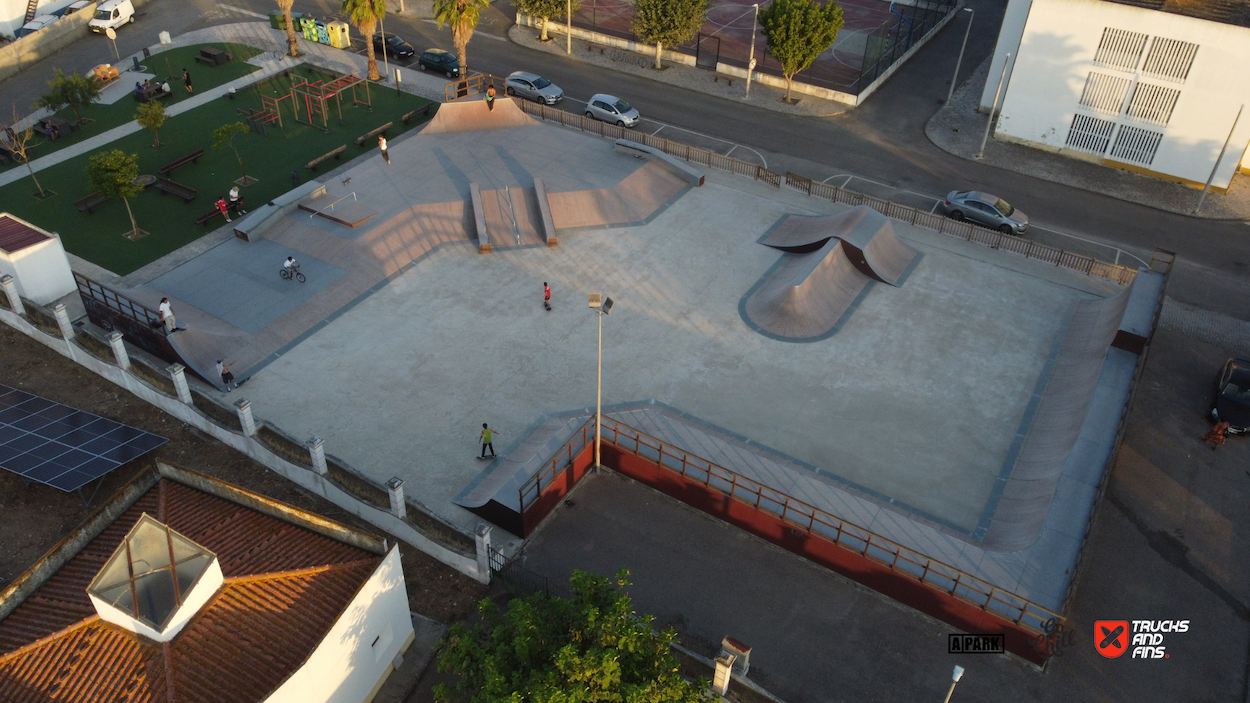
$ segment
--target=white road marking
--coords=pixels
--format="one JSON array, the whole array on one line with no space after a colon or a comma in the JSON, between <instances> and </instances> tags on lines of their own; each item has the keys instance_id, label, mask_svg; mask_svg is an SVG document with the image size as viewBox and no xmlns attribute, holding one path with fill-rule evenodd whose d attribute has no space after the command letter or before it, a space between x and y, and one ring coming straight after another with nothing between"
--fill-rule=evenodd
<instances>
[{"instance_id":1,"label":"white road marking","mask_svg":"<svg viewBox=\"0 0 1250 703\"><path fill-rule=\"evenodd\" d=\"M657 135L660 131L664 129L665 125L661 123L659 128L658 128L653 132L650 134L653 136Z\"/></svg>"},{"instance_id":2,"label":"white road marking","mask_svg":"<svg viewBox=\"0 0 1250 703\"><path fill-rule=\"evenodd\" d=\"M268 19L269 16L240 8L219 3L218 7L228 11L259 19Z\"/></svg>"}]
</instances>

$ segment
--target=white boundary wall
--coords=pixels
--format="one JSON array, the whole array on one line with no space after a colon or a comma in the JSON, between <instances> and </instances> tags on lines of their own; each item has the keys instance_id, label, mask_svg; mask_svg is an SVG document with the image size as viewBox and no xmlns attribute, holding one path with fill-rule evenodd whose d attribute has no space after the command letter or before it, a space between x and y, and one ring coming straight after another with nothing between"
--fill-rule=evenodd
<instances>
[{"instance_id":1,"label":"white boundary wall","mask_svg":"<svg viewBox=\"0 0 1250 703\"><path fill-rule=\"evenodd\" d=\"M1250 75L1243 68L1250 64L1250 29L1096 0L1036 0L1031 6L1009 76L995 137L1100 163L1103 156L1069 149L1064 146L1075 115L1081 114L1164 133L1150 165L1108 155L1107 160L1202 186L1210 175L1212 166L1232 127L1240 104L1247 105L1212 184L1216 188L1227 188L1250 142ZM1091 71L1133 81L1135 72L1093 63L1104 29L1110 27L1199 45L1190 72L1183 83L1141 74L1141 82L1181 91L1167 125L1130 119L1126 115L1080 107L1079 103ZM1008 27L1016 8L1027 6L1027 0L1016 0L1011 4L982 99L988 109L1002 69L999 53L1007 49Z\"/></svg>"}]
</instances>

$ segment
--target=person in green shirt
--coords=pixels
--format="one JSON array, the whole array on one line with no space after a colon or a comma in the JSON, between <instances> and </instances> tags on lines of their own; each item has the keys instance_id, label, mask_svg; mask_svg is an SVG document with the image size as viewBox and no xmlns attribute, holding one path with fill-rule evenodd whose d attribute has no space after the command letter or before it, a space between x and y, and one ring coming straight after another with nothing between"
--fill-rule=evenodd
<instances>
[{"instance_id":1,"label":"person in green shirt","mask_svg":"<svg viewBox=\"0 0 1250 703\"><path fill-rule=\"evenodd\" d=\"M483 429L481 435L482 449L481 458L486 458L486 452L489 448L491 457L495 457L495 453L493 449L493 436L494 432L489 428L487 423L482 424Z\"/></svg>"}]
</instances>

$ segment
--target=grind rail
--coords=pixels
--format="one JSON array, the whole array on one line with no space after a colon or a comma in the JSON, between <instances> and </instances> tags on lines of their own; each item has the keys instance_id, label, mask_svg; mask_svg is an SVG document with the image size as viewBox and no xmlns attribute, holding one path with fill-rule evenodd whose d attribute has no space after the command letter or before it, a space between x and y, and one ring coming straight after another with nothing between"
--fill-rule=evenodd
<instances>
[{"instance_id":1,"label":"grind rail","mask_svg":"<svg viewBox=\"0 0 1250 703\"><path fill-rule=\"evenodd\" d=\"M608 417L602 417L601 442L639 457L741 503L779 518L793 531L830 542L948 596L956 598L1038 635L1046 634L1055 624L1066 621L1063 616L951 566L926 556L852 523L837 517ZM548 486L558 481L584 449L594 443L594 419L593 415L519 491L522 514L539 499Z\"/></svg>"}]
</instances>

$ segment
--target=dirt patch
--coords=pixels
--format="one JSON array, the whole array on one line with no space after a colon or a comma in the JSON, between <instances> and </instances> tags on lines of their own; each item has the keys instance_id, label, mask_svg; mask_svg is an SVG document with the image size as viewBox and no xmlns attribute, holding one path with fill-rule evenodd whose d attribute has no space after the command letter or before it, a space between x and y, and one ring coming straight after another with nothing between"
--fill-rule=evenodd
<instances>
[{"instance_id":1,"label":"dirt patch","mask_svg":"<svg viewBox=\"0 0 1250 703\"><path fill-rule=\"evenodd\" d=\"M94 506L122 487L156 458L195 470L377 535L382 532L329 502L257 464L245 456L172 417L7 326L0 323L0 382L167 437L170 441L148 457L122 467L104 478ZM6 583L20 575L92 512L77 496L44 485L29 483L8 471L0 471L0 515L4 515L0 535L0 576ZM411 609L447 623L468 616L485 593L485 587L408 545L400 545Z\"/></svg>"},{"instance_id":2,"label":"dirt patch","mask_svg":"<svg viewBox=\"0 0 1250 703\"><path fill-rule=\"evenodd\" d=\"M151 386L171 396L176 396L176 389L171 378L149 366L143 361L136 358L131 358L131 371L137 376Z\"/></svg>"},{"instance_id":3,"label":"dirt patch","mask_svg":"<svg viewBox=\"0 0 1250 703\"><path fill-rule=\"evenodd\" d=\"M308 448L297 443L265 424L261 424L255 437L268 446L273 451L281 457L293 463L308 467L312 466L310 454Z\"/></svg>"},{"instance_id":4,"label":"dirt patch","mask_svg":"<svg viewBox=\"0 0 1250 703\"><path fill-rule=\"evenodd\" d=\"M111 347L106 343L85 330L80 329L76 331L75 338L76 343L89 353L99 359L106 362L111 363L115 362Z\"/></svg>"},{"instance_id":5,"label":"dirt patch","mask_svg":"<svg viewBox=\"0 0 1250 703\"><path fill-rule=\"evenodd\" d=\"M223 427L236 432L242 432L242 427L236 412L220 404L215 400L193 389L191 391L195 408L215 423Z\"/></svg>"},{"instance_id":6,"label":"dirt patch","mask_svg":"<svg viewBox=\"0 0 1250 703\"><path fill-rule=\"evenodd\" d=\"M30 301L23 300L23 306L25 310L28 321L43 331L56 338L60 338L61 334L59 326L56 321L55 317L43 307Z\"/></svg>"},{"instance_id":7,"label":"dirt patch","mask_svg":"<svg viewBox=\"0 0 1250 703\"><path fill-rule=\"evenodd\" d=\"M341 488L360 499L383 509L390 510L390 500L388 492L333 461L327 460L327 467L329 478Z\"/></svg>"}]
</instances>

